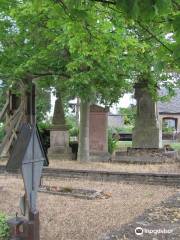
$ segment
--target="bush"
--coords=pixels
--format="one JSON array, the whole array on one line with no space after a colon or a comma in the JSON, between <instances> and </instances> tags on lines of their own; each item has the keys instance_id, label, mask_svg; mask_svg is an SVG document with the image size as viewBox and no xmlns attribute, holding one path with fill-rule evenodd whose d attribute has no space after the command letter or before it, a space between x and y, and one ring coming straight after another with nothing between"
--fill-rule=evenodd
<instances>
[{"instance_id":1,"label":"bush","mask_svg":"<svg viewBox=\"0 0 180 240\"><path fill-rule=\"evenodd\" d=\"M48 129L52 127L52 124L49 122L38 122L38 127L41 133L42 132L43 132Z\"/></svg>"},{"instance_id":2,"label":"bush","mask_svg":"<svg viewBox=\"0 0 180 240\"><path fill-rule=\"evenodd\" d=\"M175 130L175 128L171 127L162 126L164 127L162 129L163 133L171 133L172 134Z\"/></svg>"},{"instance_id":3,"label":"bush","mask_svg":"<svg viewBox=\"0 0 180 240\"><path fill-rule=\"evenodd\" d=\"M77 127L77 124L75 116L71 115L67 115L69 116L66 116L66 123L69 129L71 129Z\"/></svg>"},{"instance_id":4,"label":"bush","mask_svg":"<svg viewBox=\"0 0 180 240\"><path fill-rule=\"evenodd\" d=\"M118 141L117 139L113 138L113 133L114 133L112 129L109 129L108 132L108 150L110 154L112 154L116 148L116 145Z\"/></svg>"},{"instance_id":5,"label":"bush","mask_svg":"<svg viewBox=\"0 0 180 240\"><path fill-rule=\"evenodd\" d=\"M77 137L79 133L79 129L77 125L76 118L73 116L70 115L66 117L66 119L67 125L69 129L69 133L70 137L74 137L75 136Z\"/></svg>"},{"instance_id":6,"label":"bush","mask_svg":"<svg viewBox=\"0 0 180 240\"><path fill-rule=\"evenodd\" d=\"M78 136L79 132L79 129L76 127L72 127L74 128L69 129L69 134L71 137Z\"/></svg>"},{"instance_id":7,"label":"bush","mask_svg":"<svg viewBox=\"0 0 180 240\"><path fill-rule=\"evenodd\" d=\"M1 213L0 214L0 240L8 240L9 238L9 228L7 224L7 219L5 215Z\"/></svg>"},{"instance_id":8,"label":"bush","mask_svg":"<svg viewBox=\"0 0 180 240\"><path fill-rule=\"evenodd\" d=\"M115 128L114 131L116 133L132 133L133 129L133 126L131 125L124 125L123 127Z\"/></svg>"}]
</instances>

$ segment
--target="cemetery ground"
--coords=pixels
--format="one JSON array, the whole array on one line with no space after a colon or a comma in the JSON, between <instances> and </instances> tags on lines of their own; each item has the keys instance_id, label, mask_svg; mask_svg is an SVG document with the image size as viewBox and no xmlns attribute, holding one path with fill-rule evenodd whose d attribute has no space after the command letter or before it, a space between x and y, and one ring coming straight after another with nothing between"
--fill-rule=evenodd
<instances>
[{"instance_id":1,"label":"cemetery ground","mask_svg":"<svg viewBox=\"0 0 180 240\"><path fill-rule=\"evenodd\" d=\"M133 183L129 184L123 183L92 181L76 179L54 179L43 178L43 184L49 186L63 187L68 189L72 189L76 188L81 189L90 189L105 192L110 197L90 200L67 196L53 195L45 193L38 193L38 203L40 212L41 226L41 240L93 240L100 239L104 235L120 229L123 225L133 221L133 219L144 213L145 209L149 209L179 192L177 188L162 186L137 184ZM24 193L23 184L21 177L7 176L0 175L0 187L1 191L0 198L0 212L4 213L8 216L14 215L19 209L19 198Z\"/></svg>"},{"instance_id":2,"label":"cemetery ground","mask_svg":"<svg viewBox=\"0 0 180 240\"><path fill-rule=\"evenodd\" d=\"M92 170L105 171L120 172L141 173L172 173L179 174L180 172L180 162L169 163L157 164L135 164L119 163L115 163L107 162L109 163L95 162L89 162L91 163L84 162L72 161L68 161L64 160L64 161L55 160L51 160L48 169L50 168L54 169L61 169L82 170ZM6 162L4 161L0 161L0 166L5 166Z\"/></svg>"},{"instance_id":3,"label":"cemetery ground","mask_svg":"<svg viewBox=\"0 0 180 240\"><path fill-rule=\"evenodd\" d=\"M139 164L117 163L107 162L109 163L93 162L88 163L86 162L82 162L80 163L76 161L60 161L52 159L50 162L49 168L69 169L80 170L89 170L110 171L128 172L133 173L180 173L180 161L168 163L153 164ZM129 147L132 147L132 142L130 141L118 141L117 144L116 151L126 150L128 146ZM170 142L171 147L178 151L180 156L180 143L174 142Z\"/></svg>"},{"instance_id":4,"label":"cemetery ground","mask_svg":"<svg viewBox=\"0 0 180 240\"><path fill-rule=\"evenodd\" d=\"M38 202L40 214L41 226L41 240L102 240L107 239L112 240L116 239L127 240L135 240L134 235L134 230L139 220L146 222L146 217L154 213L159 216L160 222L154 218L150 223L150 227L155 228L156 225L162 228L170 223L169 218L171 214L179 223L180 219L180 208L175 208L176 204L175 200L180 199L173 197L180 193L180 189L161 185L151 185L133 182L127 183L123 182L91 181L87 179L83 179L49 178L44 176L42 184L51 189L58 189L63 188L65 192L71 193L64 195L59 195L48 193L38 192ZM81 163L77 161L62 161L50 159L50 164L48 168L53 169L94 170L114 172L145 173L170 173L180 174L180 162L165 163L159 164L138 164L116 163L109 162L105 163L99 162ZM19 199L24 193L23 182L21 176L16 176L5 174L0 175L0 213L4 213L9 217L14 217L17 211L20 215L19 204ZM71 192L76 189L86 191L95 191L104 193L106 197L102 197L91 199L72 196ZM162 205L162 201L166 202L169 198L173 199L171 202L170 210ZM118 150L126 148L132 144L124 142L118 146ZM0 165L6 165L6 161L0 161ZM165 217L166 223L160 221ZM179 150L179 144L176 144L176 149ZM149 240L149 238L144 238L144 240ZM179 238L179 236L175 240Z\"/></svg>"},{"instance_id":5,"label":"cemetery ground","mask_svg":"<svg viewBox=\"0 0 180 240\"><path fill-rule=\"evenodd\" d=\"M49 168L67 169L82 170L92 170L107 171L120 172L141 173L180 173L180 162L171 163L155 164L137 164L117 163L110 163L112 162L106 163L95 162L87 163L81 163L73 161L64 161L52 160L50 163Z\"/></svg>"}]
</instances>

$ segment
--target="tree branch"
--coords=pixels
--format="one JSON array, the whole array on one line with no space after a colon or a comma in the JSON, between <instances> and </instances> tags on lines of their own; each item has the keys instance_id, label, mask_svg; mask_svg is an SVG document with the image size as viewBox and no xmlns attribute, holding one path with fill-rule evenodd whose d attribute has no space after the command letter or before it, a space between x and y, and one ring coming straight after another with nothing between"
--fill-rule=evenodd
<instances>
[{"instance_id":1,"label":"tree branch","mask_svg":"<svg viewBox=\"0 0 180 240\"><path fill-rule=\"evenodd\" d=\"M172 0L173 4L178 8L179 11L180 8L180 4L174 0Z\"/></svg>"},{"instance_id":2,"label":"tree branch","mask_svg":"<svg viewBox=\"0 0 180 240\"><path fill-rule=\"evenodd\" d=\"M105 4L111 4L115 5L117 3L115 1L101 0L90 0L92 1L99 2Z\"/></svg>"},{"instance_id":3,"label":"tree branch","mask_svg":"<svg viewBox=\"0 0 180 240\"><path fill-rule=\"evenodd\" d=\"M165 48L170 52L173 53L173 50L171 49L167 46L158 38L157 37L156 35L155 35L147 28L138 21L136 21L140 27L144 30L158 42Z\"/></svg>"}]
</instances>

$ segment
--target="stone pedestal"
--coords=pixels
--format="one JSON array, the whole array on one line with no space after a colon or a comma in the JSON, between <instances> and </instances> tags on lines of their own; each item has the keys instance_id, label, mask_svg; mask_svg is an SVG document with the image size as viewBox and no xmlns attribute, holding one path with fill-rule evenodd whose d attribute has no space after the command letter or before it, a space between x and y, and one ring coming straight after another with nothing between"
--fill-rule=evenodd
<instances>
[{"instance_id":1,"label":"stone pedestal","mask_svg":"<svg viewBox=\"0 0 180 240\"><path fill-rule=\"evenodd\" d=\"M135 127L133 130L132 141L133 139L133 145L132 143L133 148L143 148L141 149L147 148L149 149L154 148L152 149L158 148L156 149L162 148L162 135L161 128L159 122L158 116L157 105L156 103L149 92L145 83L140 83L135 85L135 97L137 101L137 115L136 120Z\"/></svg>"},{"instance_id":2,"label":"stone pedestal","mask_svg":"<svg viewBox=\"0 0 180 240\"><path fill-rule=\"evenodd\" d=\"M67 130L57 129L55 128L50 130L50 147L48 150L48 155L51 159L64 160L72 160L72 152L70 147L69 146L69 134Z\"/></svg>"},{"instance_id":3,"label":"stone pedestal","mask_svg":"<svg viewBox=\"0 0 180 240\"><path fill-rule=\"evenodd\" d=\"M53 125L52 129L50 129L50 147L48 150L48 155L50 159L65 160L72 160L72 151L70 147L69 146L69 136L68 129L65 123L64 111L61 99L60 93L58 91L57 94L57 99L56 99L54 112L53 119L52 121Z\"/></svg>"},{"instance_id":4,"label":"stone pedestal","mask_svg":"<svg viewBox=\"0 0 180 240\"><path fill-rule=\"evenodd\" d=\"M90 113L89 130L89 134L90 154L90 160L93 161L105 161L105 162L109 161L110 157L110 155L108 152L108 111L110 111L106 108L101 107L96 105L92 105L90 108Z\"/></svg>"}]
</instances>

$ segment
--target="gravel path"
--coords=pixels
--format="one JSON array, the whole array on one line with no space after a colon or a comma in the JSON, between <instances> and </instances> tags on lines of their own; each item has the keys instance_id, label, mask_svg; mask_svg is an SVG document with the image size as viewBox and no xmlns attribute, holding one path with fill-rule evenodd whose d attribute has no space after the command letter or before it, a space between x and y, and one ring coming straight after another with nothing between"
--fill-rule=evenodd
<instances>
[{"instance_id":1,"label":"gravel path","mask_svg":"<svg viewBox=\"0 0 180 240\"><path fill-rule=\"evenodd\" d=\"M81 163L77 161L62 161L50 159L50 163L49 168L73 169L84 170L106 170L111 171L130 172L140 172L144 173L148 172L153 173L179 173L180 175L180 162L171 163L153 164L137 164L117 163L103 163L99 162ZM0 160L0 166L5 165L6 165L6 161L4 161Z\"/></svg>"},{"instance_id":2,"label":"gravel path","mask_svg":"<svg viewBox=\"0 0 180 240\"><path fill-rule=\"evenodd\" d=\"M100 170L118 171L125 172L140 172L161 173L179 173L180 175L180 162L178 163L166 164L168 163L156 164L139 164L141 165L136 164L116 163L104 163L96 162L86 163L82 163L75 161L62 161L52 160L51 159L49 168L53 167L51 168L77 169Z\"/></svg>"},{"instance_id":3,"label":"gravel path","mask_svg":"<svg viewBox=\"0 0 180 240\"><path fill-rule=\"evenodd\" d=\"M170 197L169 199L154 207L145 211L142 215L135 219L131 222L121 227L119 230L113 231L109 234L106 234L98 239L105 240L137 240L141 239L146 240L180 240L180 192Z\"/></svg>"},{"instance_id":4,"label":"gravel path","mask_svg":"<svg viewBox=\"0 0 180 240\"><path fill-rule=\"evenodd\" d=\"M103 191L107 193L111 196L109 199L87 200L74 198L67 196L61 196L51 195L43 193L39 193L39 205L41 224L41 240L96 240L105 233L113 231L115 229L120 229L121 226L130 222L136 217L142 214L144 210L150 208L171 196L177 192L177 189L165 187L147 185L133 184L101 182L82 180L54 180L44 179L43 183L50 186L59 186L69 188L93 189L99 191ZM18 211L19 198L23 193L23 186L21 178L7 177L0 176L0 211L12 216Z\"/></svg>"}]
</instances>

